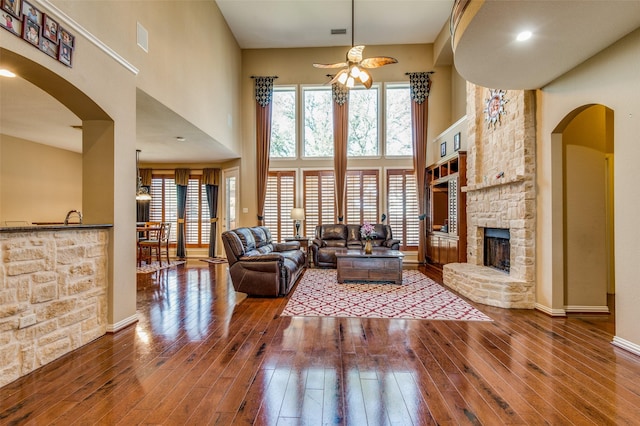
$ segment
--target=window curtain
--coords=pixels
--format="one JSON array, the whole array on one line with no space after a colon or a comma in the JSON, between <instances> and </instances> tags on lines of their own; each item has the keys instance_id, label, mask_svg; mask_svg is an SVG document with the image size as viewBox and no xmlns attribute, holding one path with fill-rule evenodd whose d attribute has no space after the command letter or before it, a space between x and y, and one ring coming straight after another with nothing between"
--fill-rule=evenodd
<instances>
[{"instance_id":1,"label":"window curtain","mask_svg":"<svg viewBox=\"0 0 640 426\"><path fill-rule=\"evenodd\" d=\"M203 171L203 182L205 185L210 216L210 224L209 249L208 257L212 258L216 256L217 226L218 195L220 182L220 169L215 168L205 168Z\"/></svg>"},{"instance_id":2,"label":"window curtain","mask_svg":"<svg viewBox=\"0 0 640 426\"><path fill-rule=\"evenodd\" d=\"M137 200L137 213L136 217L137 222L148 222L150 217L150 201L145 201ZM139 173L141 177L142 185L144 187L150 192L150 189L152 181L152 169L139 169Z\"/></svg>"},{"instance_id":3,"label":"window curtain","mask_svg":"<svg viewBox=\"0 0 640 426\"><path fill-rule=\"evenodd\" d=\"M431 84L430 75L433 72L416 72L414 73L408 73L410 80L411 102L412 132L413 160L414 172L416 175L416 187L418 204L419 220L419 234L418 257L419 263L424 263L426 254L426 231L425 220L426 216L425 193L425 176L427 141L428 115L428 98Z\"/></svg>"},{"instance_id":4,"label":"window curtain","mask_svg":"<svg viewBox=\"0 0 640 426\"><path fill-rule=\"evenodd\" d=\"M187 196L187 192L190 169L175 169L175 178L177 197L177 243L176 256L181 259L186 258L186 238L185 219Z\"/></svg>"},{"instance_id":5,"label":"window curtain","mask_svg":"<svg viewBox=\"0 0 640 426\"><path fill-rule=\"evenodd\" d=\"M253 77L255 85L256 113L256 141L257 175L257 215L258 225L264 225L264 213L269 166L271 131L273 82L276 76L268 76L264 77Z\"/></svg>"},{"instance_id":6,"label":"window curtain","mask_svg":"<svg viewBox=\"0 0 640 426\"><path fill-rule=\"evenodd\" d=\"M335 185L335 195L338 223L343 223L345 212L346 184L347 158L348 130L348 107L349 89L335 82L332 86L333 112L334 161Z\"/></svg>"}]
</instances>

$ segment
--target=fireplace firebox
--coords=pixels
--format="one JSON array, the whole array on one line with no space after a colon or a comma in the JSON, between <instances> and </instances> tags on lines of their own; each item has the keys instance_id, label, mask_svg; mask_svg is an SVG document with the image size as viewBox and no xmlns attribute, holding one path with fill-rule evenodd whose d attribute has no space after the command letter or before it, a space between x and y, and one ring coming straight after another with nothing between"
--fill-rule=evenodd
<instances>
[{"instance_id":1,"label":"fireplace firebox","mask_svg":"<svg viewBox=\"0 0 640 426\"><path fill-rule=\"evenodd\" d=\"M494 228L485 228L484 237L484 265L509 273L510 269L510 232L508 229Z\"/></svg>"}]
</instances>

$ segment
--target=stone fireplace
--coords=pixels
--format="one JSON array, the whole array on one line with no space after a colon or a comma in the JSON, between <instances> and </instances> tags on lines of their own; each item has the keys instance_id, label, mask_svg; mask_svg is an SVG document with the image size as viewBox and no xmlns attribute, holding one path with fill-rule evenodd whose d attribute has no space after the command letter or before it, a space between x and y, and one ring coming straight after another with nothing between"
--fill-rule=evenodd
<instances>
[{"instance_id":1,"label":"stone fireplace","mask_svg":"<svg viewBox=\"0 0 640 426\"><path fill-rule=\"evenodd\" d=\"M485 101L490 97L488 89L467 83L467 121L468 125L467 172L467 186L461 189L467 193L467 263L452 263L443 266L443 282L449 287L477 302L493 306L509 308L534 308L535 297L535 94L531 91L505 91L505 113L495 125L486 123L484 117ZM500 267L491 264L496 254L501 255ZM487 236L491 239L489 248L486 240Z\"/></svg>"}]
</instances>

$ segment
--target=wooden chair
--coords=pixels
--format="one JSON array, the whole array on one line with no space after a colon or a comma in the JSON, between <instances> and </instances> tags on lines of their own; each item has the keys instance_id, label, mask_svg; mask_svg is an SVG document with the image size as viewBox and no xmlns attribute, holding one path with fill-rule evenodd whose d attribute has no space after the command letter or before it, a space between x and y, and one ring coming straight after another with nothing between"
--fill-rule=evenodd
<instances>
[{"instance_id":1,"label":"wooden chair","mask_svg":"<svg viewBox=\"0 0 640 426\"><path fill-rule=\"evenodd\" d=\"M166 251L167 263L170 263L168 247L169 245L170 223L159 223L151 225L153 228L148 231L148 237L138 241L138 265L140 266L142 259L147 263L152 263L154 256L162 267L162 247L164 246Z\"/></svg>"}]
</instances>

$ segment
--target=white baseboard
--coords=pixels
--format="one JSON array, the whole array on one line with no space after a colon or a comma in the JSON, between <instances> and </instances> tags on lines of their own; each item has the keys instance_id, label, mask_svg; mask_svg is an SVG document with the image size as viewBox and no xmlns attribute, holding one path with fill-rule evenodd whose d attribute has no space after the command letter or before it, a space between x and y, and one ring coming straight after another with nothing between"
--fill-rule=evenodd
<instances>
[{"instance_id":1,"label":"white baseboard","mask_svg":"<svg viewBox=\"0 0 640 426\"><path fill-rule=\"evenodd\" d=\"M563 309L554 309L538 303L534 304L534 309L538 310L550 316L557 317L566 317L566 311Z\"/></svg>"},{"instance_id":2,"label":"white baseboard","mask_svg":"<svg viewBox=\"0 0 640 426\"><path fill-rule=\"evenodd\" d=\"M565 306L565 311L568 313L610 313L608 306L590 306L570 305Z\"/></svg>"},{"instance_id":3,"label":"white baseboard","mask_svg":"<svg viewBox=\"0 0 640 426\"><path fill-rule=\"evenodd\" d=\"M640 356L640 345L631 342L621 338L615 335L611 343L615 346L621 348L630 352L634 354L635 355Z\"/></svg>"},{"instance_id":4,"label":"white baseboard","mask_svg":"<svg viewBox=\"0 0 640 426\"><path fill-rule=\"evenodd\" d=\"M107 333L114 333L138 321L138 317L137 313L133 315L118 322L114 324L108 324L106 328Z\"/></svg>"}]
</instances>

